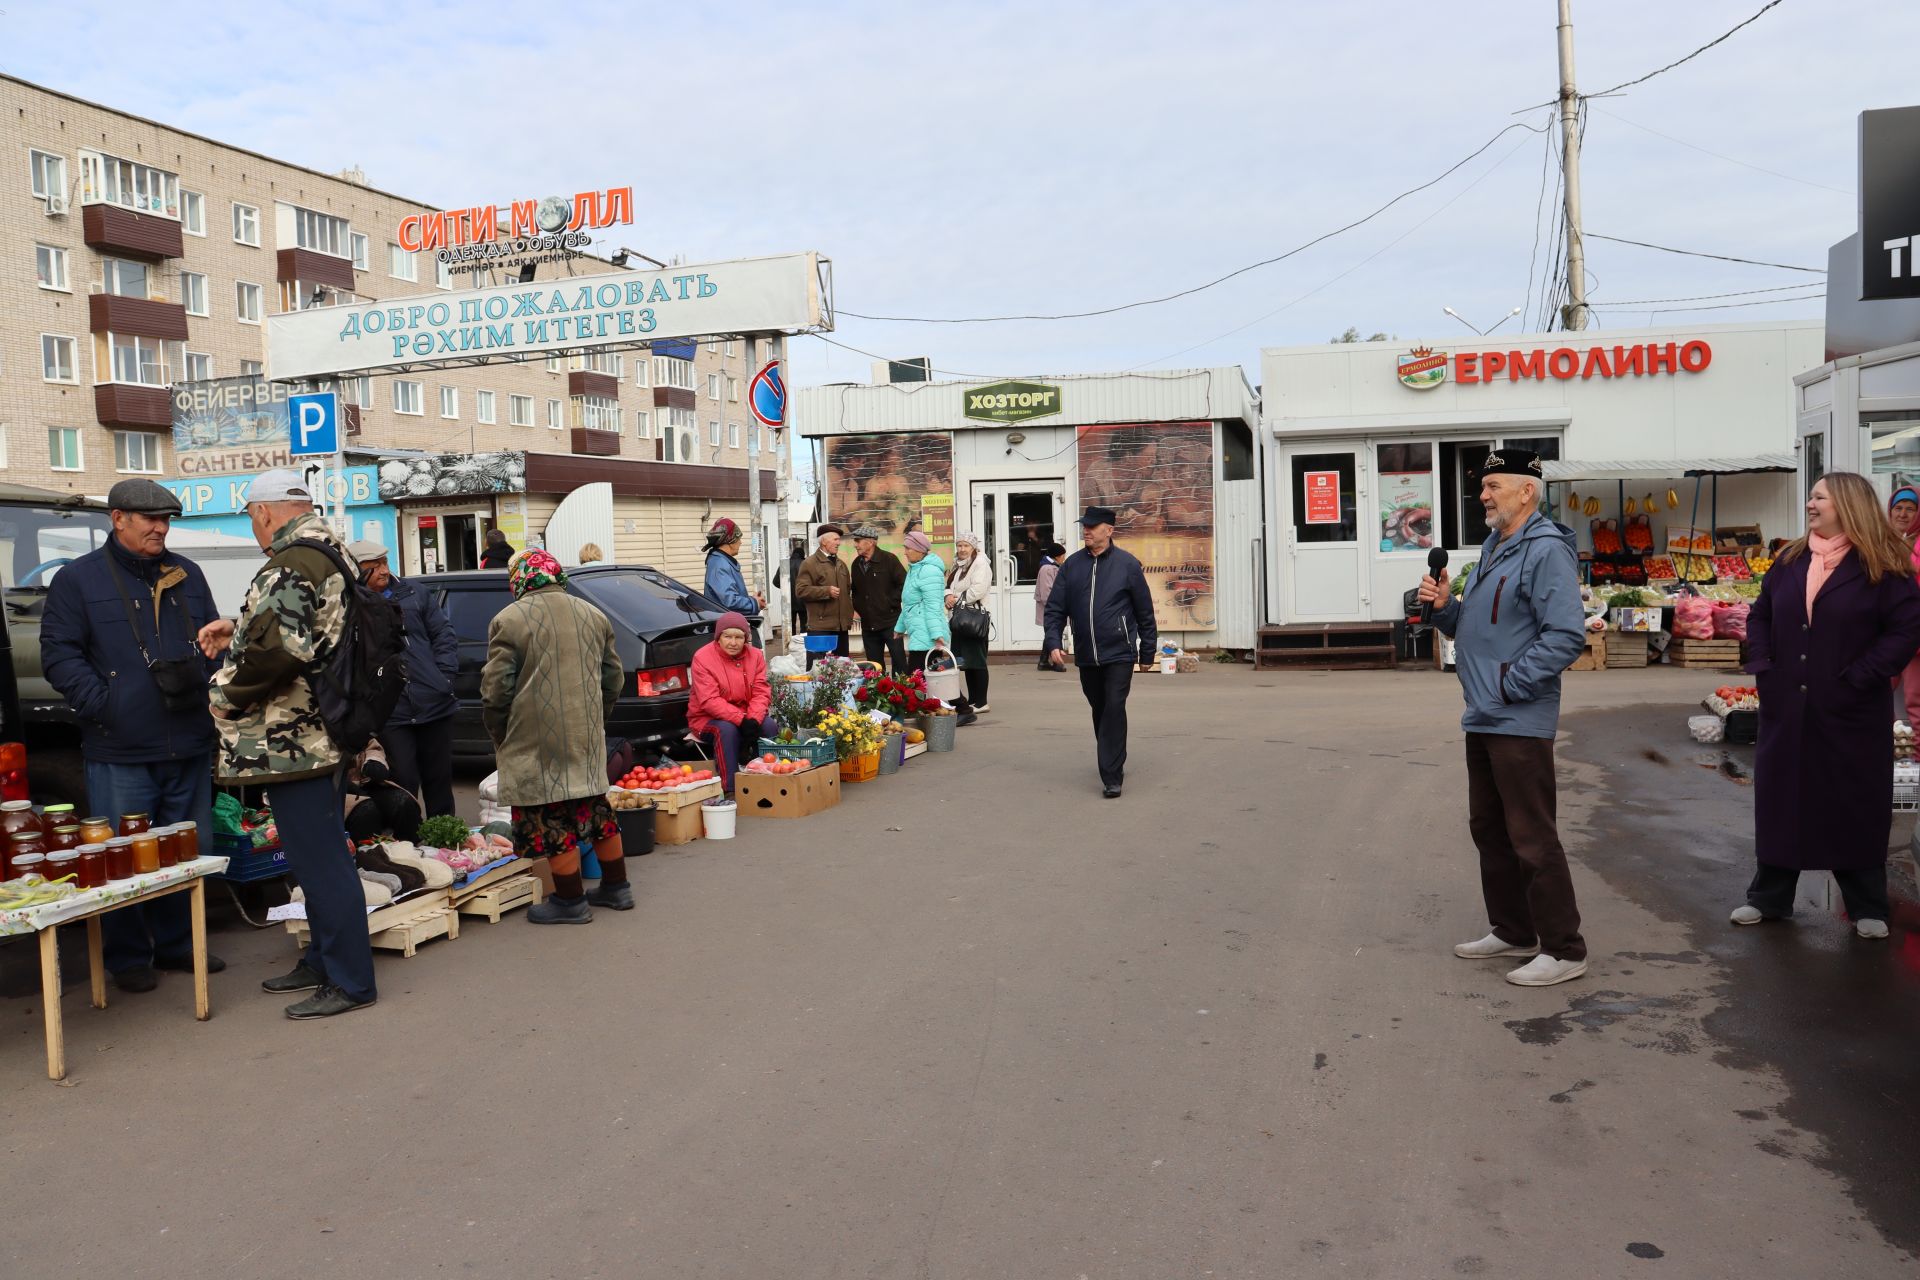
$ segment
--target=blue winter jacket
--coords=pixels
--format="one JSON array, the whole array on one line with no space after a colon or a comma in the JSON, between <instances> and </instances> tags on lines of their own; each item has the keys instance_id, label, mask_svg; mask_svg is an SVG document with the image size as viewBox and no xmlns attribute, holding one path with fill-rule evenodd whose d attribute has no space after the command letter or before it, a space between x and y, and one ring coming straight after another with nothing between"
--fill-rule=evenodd
<instances>
[{"instance_id":1,"label":"blue winter jacket","mask_svg":"<svg viewBox=\"0 0 1920 1280\"><path fill-rule=\"evenodd\" d=\"M944 600L946 567L939 556L930 552L917 562L909 565L902 588L900 614L894 629L904 636L909 652L923 652L932 649L936 640L950 643L950 629Z\"/></svg>"},{"instance_id":2,"label":"blue winter jacket","mask_svg":"<svg viewBox=\"0 0 1920 1280\"><path fill-rule=\"evenodd\" d=\"M750 620L759 618L761 607L748 590L742 569L737 559L723 551L716 549L707 553L703 594L726 610L738 612Z\"/></svg>"},{"instance_id":3,"label":"blue winter jacket","mask_svg":"<svg viewBox=\"0 0 1920 1280\"><path fill-rule=\"evenodd\" d=\"M1496 531L1487 538L1462 597L1433 612L1433 624L1456 640L1456 667L1466 704L1460 724L1469 732L1552 738L1557 728L1562 672L1579 656L1584 645L1584 614L1581 603L1573 532L1536 512L1522 529L1503 542Z\"/></svg>"},{"instance_id":4,"label":"blue winter jacket","mask_svg":"<svg viewBox=\"0 0 1920 1280\"><path fill-rule=\"evenodd\" d=\"M1068 556L1055 579L1046 607L1043 654L1059 649L1066 624L1073 625L1075 665L1089 667L1120 663L1151 663L1157 643L1157 630L1152 597L1139 560L1119 547L1112 545L1098 557L1083 549Z\"/></svg>"},{"instance_id":5,"label":"blue winter jacket","mask_svg":"<svg viewBox=\"0 0 1920 1280\"><path fill-rule=\"evenodd\" d=\"M405 685L389 722L400 727L434 723L453 714L457 705L452 682L457 672L457 639L443 611L425 589L395 575L384 594L400 606L406 641L404 664Z\"/></svg>"},{"instance_id":6,"label":"blue winter jacket","mask_svg":"<svg viewBox=\"0 0 1920 1280\"><path fill-rule=\"evenodd\" d=\"M44 674L73 710L82 731L82 753L87 760L116 764L179 761L213 753L217 734L206 702L186 710L169 711L140 651L141 643L155 661L192 657L200 674L210 675L217 665L206 660L194 643L199 631L219 615L204 574L193 561L170 551L156 557L135 556L110 535L106 545L80 557L58 571L50 582L41 624L40 645ZM124 599L111 574L117 568Z\"/></svg>"}]
</instances>

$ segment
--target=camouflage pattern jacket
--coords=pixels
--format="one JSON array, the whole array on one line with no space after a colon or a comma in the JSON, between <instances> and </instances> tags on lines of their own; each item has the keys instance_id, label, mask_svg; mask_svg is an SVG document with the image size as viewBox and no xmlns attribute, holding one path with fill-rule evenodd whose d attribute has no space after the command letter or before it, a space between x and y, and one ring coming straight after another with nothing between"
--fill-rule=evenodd
<instances>
[{"instance_id":1,"label":"camouflage pattern jacket","mask_svg":"<svg viewBox=\"0 0 1920 1280\"><path fill-rule=\"evenodd\" d=\"M251 583L225 665L212 677L211 704L223 748L217 773L221 782L285 782L332 774L342 766L342 753L327 733L306 674L327 657L342 638L346 625L347 583L333 563L318 550L291 546L298 539L321 540L344 550L344 546L317 515L308 514L289 522L270 543L267 562Z\"/></svg>"}]
</instances>

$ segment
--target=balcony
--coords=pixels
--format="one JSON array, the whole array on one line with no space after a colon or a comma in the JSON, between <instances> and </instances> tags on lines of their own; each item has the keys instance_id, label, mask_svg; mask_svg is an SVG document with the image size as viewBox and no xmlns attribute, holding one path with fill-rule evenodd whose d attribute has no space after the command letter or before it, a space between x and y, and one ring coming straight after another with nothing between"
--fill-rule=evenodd
<instances>
[{"instance_id":1,"label":"balcony","mask_svg":"<svg viewBox=\"0 0 1920 1280\"><path fill-rule=\"evenodd\" d=\"M98 293L88 296L90 333L110 332L130 336L183 341L188 338L187 316L183 305L139 297Z\"/></svg>"},{"instance_id":2,"label":"balcony","mask_svg":"<svg viewBox=\"0 0 1920 1280\"><path fill-rule=\"evenodd\" d=\"M153 260L183 257L183 232L179 220L155 214L143 214L116 204L91 203L83 206L83 236L86 245L102 253Z\"/></svg>"},{"instance_id":3,"label":"balcony","mask_svg":"<svg viewBox=\"0 0 1920 1280\"><path fill-rule=\"evenodd\" d=\"M586 396L602 397L611 400L617 400L619 393L619 380L612 375L584 370L576 370L569 373L569 395L573 397Z\"/></svg>"},{"instance_id":4,"label":"balcony","mask_svg":"<svg viewBox=\"0 0 1920 1280\"><path fill-rule=\"evenodd\" d=\"M571 453L578 455L601 456L616 456L620 454L621 437L619 432L588 428L573 428L571 432Z\"/></svg>"},{"instance_id":5,"label":"balcony","mask_svg":"<svg viewBox=\"0 0 1920 1280\"><path fill-rule=\"evenodd\" d=\"M277 251L277 278L279 282L298 281L313 285L324 285L349 295L355 291L355 272L352 262L348 259L303 248L288 248Z\"/></svg>"},{"instance_id":6,"label":"balcony","mask_svg":"<svg viewBox=\"0 0 1920 1280\"><path fill-rule=\"evenodd\" d=\"M654 390L654 406L658 409L676 409L693 410L697 408L697 396L695 390L664 386L656 386Z\"/></svg>"},{"instance_id":7,"label":"balcony","mask_svg":"<svg viewBox=\"0 0 1920 1280\"><path fill-rule=\"evenodd\" d=\"M95 385L96 417L103 426L126 429L156 431L171 431L171 396L168 388L117 383Z\"/></svg>"}]
</instances>

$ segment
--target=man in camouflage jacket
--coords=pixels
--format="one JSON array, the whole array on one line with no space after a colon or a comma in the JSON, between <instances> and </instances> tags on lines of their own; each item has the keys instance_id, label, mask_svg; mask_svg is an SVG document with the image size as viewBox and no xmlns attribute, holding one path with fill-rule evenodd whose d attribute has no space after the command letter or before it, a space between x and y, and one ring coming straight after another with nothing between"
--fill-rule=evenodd
<instances>
[{"instance_id":1,"label":"man in camouflage jacket","mask_svg":"<svg viewBox=\"0 0 1920 1280\"><path fill-rule=\"evenodd\" d=\"M227 662L213 677L210 704L220 736L220 780L264 786L290 869L303 890L311 936L308 952L289 974L262 983L270 993L314 992L286 1010L291 1018L325 1017L373 1004L376 990L362 887L344 832L340 785L343 759L319 712L308 677L330 654L346 633L349 582L331 556L311 543L325 544L345 556L344 545L316 514L304 477L297 471L281 470L260 474L246 492L246 507L257 540L269 558L249 587L239 622L217 621L202 630L199 639L208 657L226 653Z\"/></svg>"}]
</instances>

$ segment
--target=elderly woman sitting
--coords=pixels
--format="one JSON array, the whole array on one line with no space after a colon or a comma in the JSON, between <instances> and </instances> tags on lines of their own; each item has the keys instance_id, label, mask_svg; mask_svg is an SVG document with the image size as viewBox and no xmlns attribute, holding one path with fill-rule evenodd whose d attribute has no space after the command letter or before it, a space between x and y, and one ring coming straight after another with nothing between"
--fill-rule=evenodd
<instances>
[{"instance_id":1,"label":"elderly woman sitting","mask_svg":"<svg viewBox=\"0 0 1920 1280\"><path fill-rule=\"evenodd\" d=\"M689 728L712 752L725 792L732 794L736 770L756 755L761 737L777 732L777 726L767 720L771 694L764 654L752 646L749 622L738 612L727 612L716 623L714 640L696 652L691 664L691 691L688 714Z\"/></svg>"}]
</instances>

